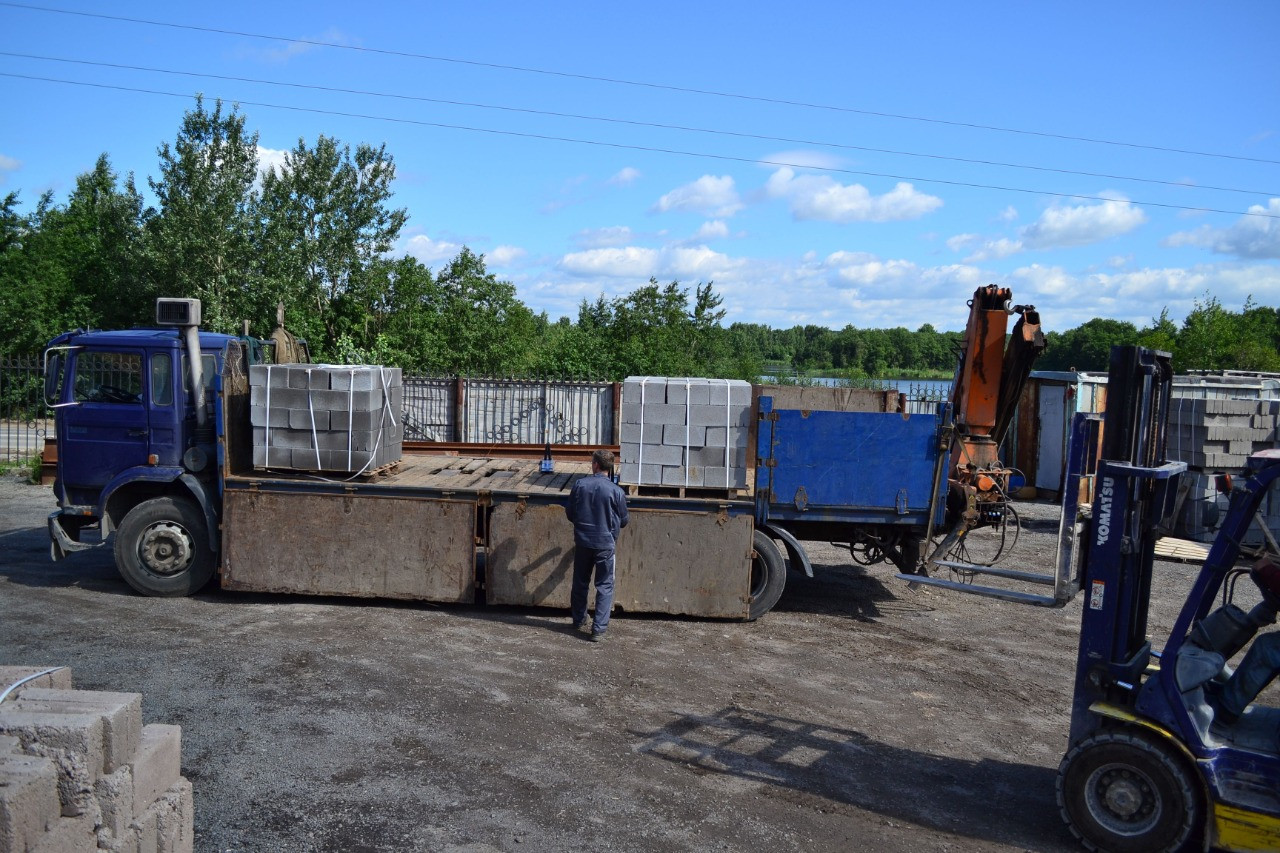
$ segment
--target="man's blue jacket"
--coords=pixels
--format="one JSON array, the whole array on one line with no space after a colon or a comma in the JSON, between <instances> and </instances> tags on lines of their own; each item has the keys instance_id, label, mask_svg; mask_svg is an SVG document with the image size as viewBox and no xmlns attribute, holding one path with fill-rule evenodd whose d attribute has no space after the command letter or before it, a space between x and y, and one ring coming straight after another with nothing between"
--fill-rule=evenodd
<instances>
[{"instance_id":1,"label":"man's blue jacket","mask_svg":"<svg viewBox=\"0 0 1280 853\"><path fill-rule=\"evenodd\" d=\"M601 550L614 548L621 529L627 525L629 518L624 491L610 480L603 472L578 479L572 488L566 508L567 517L574 525L575 546Z\"/></svg>"}]
</instances>

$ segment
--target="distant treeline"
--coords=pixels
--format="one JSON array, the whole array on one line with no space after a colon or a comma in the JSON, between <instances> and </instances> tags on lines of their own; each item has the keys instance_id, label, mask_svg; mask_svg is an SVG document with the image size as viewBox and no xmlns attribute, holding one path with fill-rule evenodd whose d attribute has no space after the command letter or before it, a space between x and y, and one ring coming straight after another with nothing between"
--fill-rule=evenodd
<instances>
[{"instance_id":1,"label":"distant treeline","mask_svg":"<svg viewBox=\"0 0 1280 853\"><path fill-rule=\"evenodd\" d=\"M409 256L392 257L409 213L391 206L395 161L385 147L350 147L323 135L311 146L301 139L281 166L258 176L257 134L248 132L242 112L198 100L183 117L175 140L158 147L158 176L147 180L156 204L146 204L131 175L121 179L104 153L61 203L47 192L24 214L17 190L0 199L0 354L37 352L56 334L72 328L123 328L151 323L155 296L201 298L205 328L268 335L275 326L276 304L286 305L286 327L310 343L315 357L327 361L395 364L415 372L455 375L534 375L614 380L637 374L757 378L772 365L848 378L947 375L953 370L962 335L923 324L917 330L804 327L781 329L737 322L725 328L721 297L712 284L640 283L628 295L582 302L576 318L552 319L525 306L512 284L488 273L483 257L466 249L435 271ZM1063 333L1052 333L1038 368L1105 370L1111 344L1140 343L1174 352L1175 367L1280 370L1280 310L1247 303L1235 313L1207 295L1179 327L1164 313L1145 327L1100 318ZM958 305L971 294L956 293Z\"/></svg>"}]
</instances>

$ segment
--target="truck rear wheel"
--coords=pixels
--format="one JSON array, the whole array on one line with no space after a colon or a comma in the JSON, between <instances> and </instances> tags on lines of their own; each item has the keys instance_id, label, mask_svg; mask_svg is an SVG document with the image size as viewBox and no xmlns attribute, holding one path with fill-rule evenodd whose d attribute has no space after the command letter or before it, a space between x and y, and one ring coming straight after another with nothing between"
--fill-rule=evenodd
<instances>
[{"instance_id":1,"label":"truck rear wheel","mask_svg":"<svg viewBox=\"0 0 1280 853\"><path fill-rule=\"evenodd\" d=\"M1123 853L1173 852L1189 849L1202 849L1204 809L1196 780L1178 757L1146 738L1124 731L1105 731L1088 738L1067 753L1061 764L1057 784L1057 797L1061 813L1073 833L1090 849Z\"/></svg>"},{"instance_id":2,"label":"truck rear wheel","mask_svg":"<svg viewBox=\"0 0 1280 853\"><path fill-rule=\"evenodd\" d=\"M785 563L775 542L761 531L755 530L753 537L753 546L755 555L752 562L749 616L749 620L754 621L762 616L774 607L780 598L785 586L786 578Z\"/></svg>"},{"instance_id":3,"label":"truck rear wheel","mask_svg":"<svg viewBox=\"0 0 1280 853\"><path fill-rule=\"evenodd\" d=\"M129 585L144 595L160 597L179 597L193 594L206 585L214 573L215 556L208 546L208 529L203 513L191 501L170 497L159 497L142 502L128 512L115 534L114 552L117 568Z\"/></svg>"}]
</instances>

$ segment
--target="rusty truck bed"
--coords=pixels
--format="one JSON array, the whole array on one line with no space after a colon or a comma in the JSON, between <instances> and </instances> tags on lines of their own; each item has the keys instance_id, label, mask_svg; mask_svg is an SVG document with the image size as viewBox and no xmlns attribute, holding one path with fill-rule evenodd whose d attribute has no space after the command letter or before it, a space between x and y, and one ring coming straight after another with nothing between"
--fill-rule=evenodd
<instances>
[{"instance_id":1,"label":"rusty truck bed","mask_svg":"<svg viewBox=\"0 0 1280 853\"><path fill-rule=\"evenodd\" d=\"M225 477L222 584L227 589L422 600L568 608L573 555L572 528L563 511L573 481L590 472L587 462L556 460L554 472L543 473L537 459L408 454L392 469L378 475L347 480L298 472L245 471ZM625 610L746 619L749 610L753 523L751 502L730 500L630 497L631 522L618 541L616 607Z\"/></svg>"}]
</instances>

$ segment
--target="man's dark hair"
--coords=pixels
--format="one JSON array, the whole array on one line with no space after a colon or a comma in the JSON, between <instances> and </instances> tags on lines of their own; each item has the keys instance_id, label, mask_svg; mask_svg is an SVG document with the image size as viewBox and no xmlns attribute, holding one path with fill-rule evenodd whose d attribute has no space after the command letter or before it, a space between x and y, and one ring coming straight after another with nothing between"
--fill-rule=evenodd
<instances>
[{"instance_id":1,"label":"man's dark hair","mask_svg":"<svg viewBox=\"0 0 1280 853\"><path fill-rule=\"evenodd\" d=\"M609 474L613 474L615 458L614 455L610 450L604 449L597 449L592 456L592 461L603 471Z\"/></svg>"}]
</instances>

